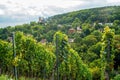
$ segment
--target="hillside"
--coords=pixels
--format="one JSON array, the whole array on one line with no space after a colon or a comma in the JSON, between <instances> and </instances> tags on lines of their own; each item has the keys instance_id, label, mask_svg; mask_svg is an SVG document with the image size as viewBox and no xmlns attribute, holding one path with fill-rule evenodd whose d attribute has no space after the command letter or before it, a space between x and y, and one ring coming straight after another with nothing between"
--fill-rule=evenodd
<instances>
[{"instance_id":1,"label":"hillside","mask_svg":"<svg viewBox=\"0 0 120 80\"><path fill-rule=\"evenodd\" d=\"M72 12L63 14L61 15L57 15L49 18L53 21L55 21L59 24L70 24L76 19L74 18L79 18L79 19L82 23L87 22L87 23L100 22L104 23L107 22L113 22L115 20L120 20L120 6L108 6L110 7L106 7L96 8L88 9L77 11Z\"/></svg>"},{"instance_id":2,"label":"hillside","mask_svg":"<svg viewBox=\"0 0 120 80\"><path fill-rule=\"evenodd\" d=\"M54 75L56 80L57 79L57 75L56 67L59 67L59 71L61 80L84 80L82 79L89 80L104 80L105 78L109 78L114 80L114 77L119 74L120 74L120 63L119 65L120 59L120 6L109 6L111 7L106 7L89 9L81 10L54 16L50 17L46 20L41 19L40 17L38 22L30 22L29 24L17 25L14 27L9 26L5 28L0 28L0 62L0 69L3 69L3 74L7 73L9 74L13 74L11 71L13 65L17 65L18 69L19 76L32 77L49 80ZM15 32L16 48L17 58L9 57L14 54L12 54L12 41L11 43L12 32ZM59 64L57 63L57 59L61 60L60 61ZM58 52L59 54L56 53Z\"/></svg>"}]
</instances>

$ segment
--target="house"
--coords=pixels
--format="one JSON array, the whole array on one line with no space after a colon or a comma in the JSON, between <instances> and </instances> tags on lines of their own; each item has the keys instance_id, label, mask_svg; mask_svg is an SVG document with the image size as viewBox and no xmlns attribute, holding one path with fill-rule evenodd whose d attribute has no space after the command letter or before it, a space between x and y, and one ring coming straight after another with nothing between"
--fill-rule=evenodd
<instances>
[{"instance_id":1,"label":"house","mask_svg":"<svg viewBox=\"0 0 120 80\"><path fill-rule=\"evenodd\" d=\"M93 24L94 28L96 25L95 21Z\"/></svg>"},{"instance_id":2,"label":"house","mask_svg":"<svg viewBox=\"0 0 120 80\"><path fill-rule=\"evenodd\" d=\"M71 34L75 33L75 29L74 28L70 28L68 32L70 34Z\"/></svg>"},{"instance_id":3,"label":"house","mask_svg":"<svg viewBox=\"0 0 120 80\"><path fill-rule=\"evenodd\" d=\"M105 25L110 26L114 25L112 24L114 23L105 23Z\"/></svg>"},{"instance_id":4,"label":"house","mask_svg":"<svg viewBox=\"0 0 120 80\"><path fill-rule=\"evenodd\" d=\"M101 28L98 30L101 32L105 31Z\"/></svg>"},{"instance_id":5,"label":"house","mask_svg":"<svg viewBox=\"0 0 120 80\"><path fill-rule=\"evenodd\" d=\"M40 41L42 44L46 44L47 40L45 39L43 39Z\"/></svg>"},{"instance_id":6,"label":"house","mask_svg":"<svg viewBox=\"0 0 120 80\"><path fill-rule=\"evenodd\" d=\"M103 23L98 23L99 25L103 25Z\"/></svg>"},{"instance_id":7,"label":"house","mask_svg":"<svg viewBox=\"0 0 120 80\"><path fill-rule=\"evenodd\" d=\"M8 37L8 39L6 39L10 42L12 42L12 37Z\"/></svg>"},{"instance_id":8,"label":"house","mask_svg":"<svg viewBox=\"0 0 120 80\"><path fill-rule=\"evenodd\" d=\"M79 27L77 27L77 33L81 33L82 29Z\"/></svg>"},{"instance_id":9,"label":"house","mask_svg":"<svg viewBox=\"0 0 120 80\"><path fill-rule=\"evenodd\" d=\"M61 28L64 27L60 24L58 24L57 27Z\"/></svg>"},{"instance_id":10,"label":"house","mask_svg":"<svg viewBox=\"0 0 120 80\"><path fill-rule=\"evenodd\" d=\"M68 41L69 43L73 43L75 39L69 38Z\"/></svg>"}]
</instances>

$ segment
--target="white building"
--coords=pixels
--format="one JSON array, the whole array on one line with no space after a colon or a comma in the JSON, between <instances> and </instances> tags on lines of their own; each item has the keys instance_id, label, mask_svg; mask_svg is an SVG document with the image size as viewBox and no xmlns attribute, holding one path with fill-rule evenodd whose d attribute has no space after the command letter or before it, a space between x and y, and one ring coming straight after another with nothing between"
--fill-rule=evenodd
<instances>
[{"instance_id":1,"label":"white building","mask_svg":"<svg viewBox=\"0 0 120 80\"><path fill-rule=\"evenodd\" d=\"M82 29L79 27L77 27L77 32L80 33L81 33Z\"/></svg>"},{"instance_id":2,"label":"white building","mask_svg":"<svg viewBox=\"0 0 120 80\"><path fill-rule=\"evenodd\" d=\"M74 41L74 39L70 38L68 39L69 43L73 43Z\"/></svg>"}]
</instances>

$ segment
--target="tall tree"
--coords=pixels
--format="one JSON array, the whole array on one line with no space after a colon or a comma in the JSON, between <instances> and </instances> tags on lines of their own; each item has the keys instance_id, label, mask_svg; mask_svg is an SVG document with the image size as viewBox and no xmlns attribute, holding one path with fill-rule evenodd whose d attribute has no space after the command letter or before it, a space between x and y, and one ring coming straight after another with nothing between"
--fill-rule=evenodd
<instances>
[{"instance_id":1,"label":"tall tree","mask_svg":"<svg viewBox=\"0 0 120 80\"><path fill-rule=\"evenodd\" d=\"M113 46L112 47L113 41L114 33L107 25L104 29L104 32L102 38L102 43L101 56L100 54L101 58L101 80L103 80L105 76L104 74L108 75L106 77L107 80L111 79L110 78L110 74L111 72L114 68L113 69L114 62L113 61L114 57Z\"/></svg>"}]
</instances>

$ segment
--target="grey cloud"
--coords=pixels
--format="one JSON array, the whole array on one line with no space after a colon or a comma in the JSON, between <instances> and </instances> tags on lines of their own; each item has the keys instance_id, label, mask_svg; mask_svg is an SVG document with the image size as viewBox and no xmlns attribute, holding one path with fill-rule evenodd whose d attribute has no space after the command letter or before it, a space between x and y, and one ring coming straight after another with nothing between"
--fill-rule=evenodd
<instances>
[{"instance_id":1,"label":"grey cloud","mask_svg":"<svg viewBox=\"0 0 120 80\"><path fill-rule=\"evenodd\" d=\"M34 6L29 6L28 8L32 9L30 8L35 9L37 8Z\"/></svg>"},{"instance_id":2,"label":"grey cloud","mask_svg":"<svg viewBox=\"0 0 120 80\"><path fill-rule=\"evenodd\" d=\"M7 9L7 7L5 5L1 4L0 5L0 9Z\"/></svg>"},{"instance_id":3,"label":"grey cloud","mask_svg":"<svg viewBox=\"0 0 120 80\"><path fill-rule=\"evenodd\" d=\"M85 1L90 2L95 1L99 1L103 2L108 0L76 0L79 1Z\"/></svg>"},{"instance_id":4,"label":"grey cloud","mask_svg":"<svg viewBox=\"0 0 120 80\"><path fill-rule=\"evenodd\" d=\"M80 0L78 1L83 1L85 3L82 5L78 5L71 8L67 8L69 12L70 11L77 10L86 9L90 8L99 7L107 6L108 4L107 5L107 0Z\"/></svg>"},{"instance_id":5,"label":"grey cloud","mask_svg":"<svg viewBox=\"0 0 120 80\"><path fill-rule=\"evenodd\" d=\"M102 5L107 3L107 0L83 0L84 2L84 4L91 5L91 6L98 5Z\"/></svg>"},{"instance_id":6,"label":"grey cloud","mask_svg":"<svg viewBox=\"0 0 120 80\"><path fill-rule=\"evenodd\" d=\"M64 8L53 6L48 6L47 9L58 13L59 12L64 12L65 11Z\"/></svg>"},{"instance_id":7,"label":"grey cloud","mask_svg":"<svg viewBox=\"0 0 120 80\"><path fill-rule=\"evenodd\" d=\"M7 3L11 4L13 2L10 0L8 0Z\"/></svg>"},{"instance_id":8,"label":"grey cloud","mask_svg":"<svg viewBox=\"0 0 120 80\"><path fill-rule=\"evenodd\" d=\"M44 16L48 17L51 16L64 13L68 11L67 10L63 8L54 6L47 6L49 7L45 8L43 12L42 12Z\"/></svg>"}]
</instances>

